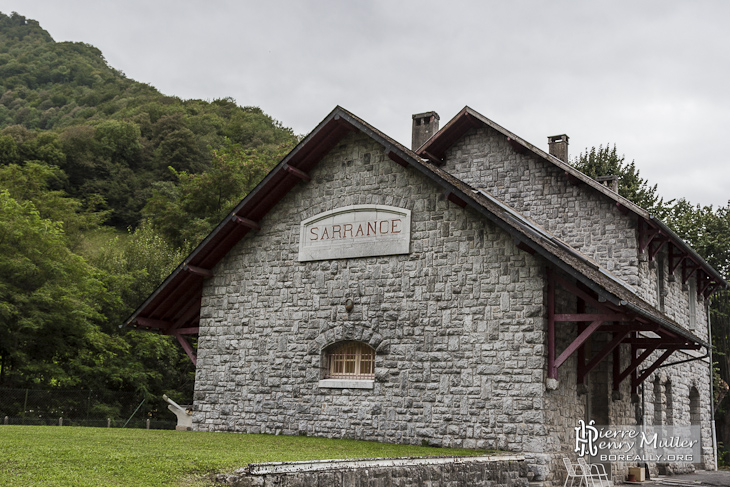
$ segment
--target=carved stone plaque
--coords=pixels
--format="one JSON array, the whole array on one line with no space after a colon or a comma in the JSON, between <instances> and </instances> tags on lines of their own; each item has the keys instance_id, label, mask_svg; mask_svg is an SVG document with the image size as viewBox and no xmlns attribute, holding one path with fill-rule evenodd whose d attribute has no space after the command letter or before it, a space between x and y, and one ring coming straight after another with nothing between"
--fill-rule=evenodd
<instances>
[{"instance_id":1,"label":"carved stone plaque","mask_svg":"<svg viewBox=\"0 0 730 487\"><path fill-rule=\"evenodd\" d=\"M318 214L301 222L300 234L299 261L325 260L401 254L408 254L410 249L410 233L411 211L407 209L381 205L354 205L339 208Z\"/></svg>"}]
</instances>

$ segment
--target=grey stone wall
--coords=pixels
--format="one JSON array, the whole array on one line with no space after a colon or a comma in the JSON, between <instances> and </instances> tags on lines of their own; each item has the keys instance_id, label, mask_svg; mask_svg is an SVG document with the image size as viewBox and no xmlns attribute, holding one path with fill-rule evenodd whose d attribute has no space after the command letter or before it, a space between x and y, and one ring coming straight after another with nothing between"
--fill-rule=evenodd
<instances>
[{"instance_id":1,"label":"grey stone wall","mask_svg":"<svg viewBox=\"0 0 730 487\"><path fill-rule=\"evenodd\" d=\"M350 135L311 171L312 182L298 184L260 223L262 230L245 238L219 263L203 291L193 425L196 430L296 434L454 447L494 448L541 453L544 446L544 340L543 268L536 258L517 249L510 237L472 211L447 202L434 184L412 169L403 168L386 158L381 147L363 135ZM300 221L323 211L353 204L384 204L412 209L412 254L333 261L297 262ZM319 389L321 348L334 341L361 338L376 347L376 375L374 389ZM343 304L348 297L354 299L355 309L348 315Z\"/></svg>"},{"instance_id":2,"label":"grey stone wall","mask_svg":"<svg viewBox=\"0 0 730 487\"><path fill-rule=\"evenodd\" d=\"M488 127L481 127L469 131L446 152L443 169L473 186L484 189L536 222L632 286L640 297L658 308L659 300L657 293L657 270L654 262L647 262L646 256L638 254L637 217L632 214L625 215L618 210L614 201L583 184L573 185L558 167L531 154L517 154L503 135ZM681 277L674 282L666 282L665 311L677 322L685 325L689 323L687 286L681 286ZM702 306L698 306L698 330L706 335L706 317ZM669 279L665 250L662 254L666 267L665 280Z\"/></svg>"},{"instance_id":3,"label":"grey stone wall","mask_svg":"<svg viewBox=\"0 0 730 487\"><path fill-rule=\"evenodd\" d=\"M243 469L231 475L219 475L217 479L220 484L236 487L314 487L318 486L327 487L455 487L462 486L485 487L528 487L529 483L528 470L524 460L513 456L511 459L500 460L480 457L464 457L456 459L397 459L394 463L385 458L380 462L376 460L343 462L335 462L348 464L340 468L329 468L325 461L317 465L307 465L307 462L293 462L282 472L259 474ZM447 462L441 462L437 460L456 460ZM254 471L259 465L252 465ZM308 468L304 471L297 471L301 468ZM320 467L312 469L308 467Z\"/></svg>"}]
</instances>

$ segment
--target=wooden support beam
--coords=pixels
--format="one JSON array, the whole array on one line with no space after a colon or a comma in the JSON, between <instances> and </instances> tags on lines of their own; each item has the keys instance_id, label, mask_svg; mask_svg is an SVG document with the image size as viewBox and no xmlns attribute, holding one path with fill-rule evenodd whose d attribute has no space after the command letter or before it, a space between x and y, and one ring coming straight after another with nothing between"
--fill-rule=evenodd
<instances>
[{"instance_id":1,"label":"wooden support beam","mask_svg":"<svg viewBox=\"0 0 730 487\"><path fill-rule=\"evenodd\" d=\"M682 282L684 285L701 266L690 259L684 259L682 262Z\"/></svg>"},{"instance_id":2,"label":"wooden support beam","mask_svg":"<svg viewBox=\"0 0 730 487\"><path fill-rule=\"evenodd\" d=\"M389 158L403 167L408 167L409 165L407 161L406 161L391 149L386 149L386 153Z\"/></svg>"},{"instance_id":3,"label":"wooden support beam","mask_svg":"<svg viewBox=\"0 0 730 487\"><path fill-rule=\"evenodd\" d=\"M659 325L655 324L641 324L637 322L635 322L625 325L606 325L602 326L599 330L601 332L620 332L624 330L633 331L648 331L655 332L659 329Z\"/></svg>"},{"instance_id":4,"label":"wooden support beam","mask_svg":"<svg viewBox=\"0 0 730 487\"><path fill-rule=\"evenodd\" d=\"M175 334L176 338L183 348L188 356L191 360L196 367L197 365L197 358L195 352L192 347L185 338L182 334Z\"/></svg>"},{"instance_id":5,"label":"wooden support beam","mask_svg":"<svg viewBox=\"0 0 730 487\"><path fill-rule=\"evenodd\" d=\"M634 372L641 364L645 360L656 350L656 347L652 347L648 348L638 356L636 354L636 349L632 346L632 360L628 367L624 371L619 374L617 379L619 384L626 378Z\"/></svg>"},{"instance_id":6,"label":"wooden support beam","mask_svg":"<svg viewBox=\"0 0 730 487\"><path fill-rule=\"evenodd\" d=\"M517 248L532 255L536 254L536 250L533 248L528 244L523 241L518 239L514 239L514 242Z\"/></svg>"},{"instance_id":7,"label":"wooden support beam","mask_svg":"<svg viewBox=\"0 0 730 487\"><path fill-rule=\"evenodd\" d=\"M621 345L615 347L613 351L612 361L612 365L613 391L619 391L620 387L620 382L617 380L620 374L621 360Z\"/></svg>"},{"instance_id":8,"label":"wooden support beam","mask_svg":"<svg viewBox=\"0 0 730 487\"><path fill-rule=\"evenodd\" d=\"M579 335L558 357L555 361L555 367L559 368L568 358L568 357L586 342L597 328L600 327L603 321L597 320L588 325Z\"/></svg>"},{"instance_id":9,"label":"wooden support beam","mask_svg":"<svg viewBox=\"0 0 730 487\"><path fill-rule=\"evenodd\" d=\"M583 367L580 367L578 373L578 383L585 383L585 377L606 357L621 344L624 338L629 333L629 329L622 332L614 333L613 339L599 352Z\"/></svg>"},{"instance_id":10,"label":"wooden support beam","mask_svg":"<svg viewBox=\"0 0 730 487\"><path fill-rule=\"evenodd\" d=\"M176 319L172 329L177 329L187 324L192 320L197 317L199 320L200 308L200 299L196 300L191 300L184 310L182 314Z\"/></svg>"},{"instance_id":11,"label":"wooden support beam","mask_svg":"<svg viewBox=\"0 0 730 487\"><path fill-rule=\"evenodd\" d=\"M651 226L648 222L642 219L639 219L639 252L644 253L649 245L656 236L660 234L660 230Z\"/></svg>"},{"instance_id":12,"label":"wooden support beam","mask_svg":"<svg viewBox=\"0 0 730 487\"><path fill-rule=\"evenodd\" d=\"M168 321L142 317L137 317L135 320L138 325L140 326L152 328L166 329L171 327L172 323Z\"/></svg>"},{"instance_id":13,"label":"wooden support beam","mask_svg":"<svg viewBox=\"0 0 730 487\"><path fill-rule=\"evenodd\" d=\"M452 192L448 190L445 194L445 198L458 206L462 208L466 207L467 203L458 196Z\"/></svg>"},{"instance_id":14,"label":"wooden support beam","mask_svg":"<svg viewBox=\"0 0 730 487\"><path fill-rule=\"evenodd\" d=\"M555 281L553 271L548 267L546 271L547 277L547 301L548 323L548 378L555 379L557 380L558 376L558 369L555 363L555 323L554 319L555 303Z\"/></svg>"},{"instance_id":15,"label":"wooden support beam","mask_svg":"<svg viewBox=\"0 0 730 487\"><path fill-rule=\"evenodd\" d=\"M311 179L309 175L297 168L291 166L287 164L283 164L283 170L290 174L291 174L300 179L306 181L311 181Z\"/></svg>"},{"instance_id":16,"label":"wooden support beam","mask_svg":"<svg viewBox=\"0 0 730 487\"><path fill-rule=\"evenodd\" d=\"M629 213L630 210L624 205L620 202L616 202L616 205L620 212L625 215Z\"/></svg>"},{"instance_id":17,"label":"wooden support beam","mask_svg":"<svg viewBox=\"0 0 730 487\"><path fill-rule=\"evenodd\" d=\"M230 218L233 222L245 227L256 230L260 230L260 226L255 222L249 219L243 218L233 214Z\"/></svg>"},{"instance_id":18,"label":"wooden support beam","mask_svg":"<svg viewBox=\"0 0 730 487\"><path fill-rule=\"evenodd\" d=\"M207 269L187 264L183 268L184 271L191 273L195 275L200 276L207 279L214 277L214 273Z\"/></svg>"},{"instance_id":19,"label":"wooden support beam","mask_svg":"<svg viewBox=\"0 0 730 487\"><path fill-rule=\"evenodd\" d=\"M556 322L590 322L598 320L610 322L615 321L623 322L628 321L633 321L633 318L627 315L618 313L596 314L577 313L575 314L556 314L554 318Z\"/></svg>"},{"instance_id":20,"label":"wooden support beam","mask_svg":"<svg viewBox=\"0 0 730 487\"><path fill-rule=\"evenodd\" d=\"M571 293L577 297L586 301L586 303L599 310L608 314L613 313L601 302L600 302L592 296L575 285L566 281L558 276L554 276L555 281L560 284L563 288Z\"/></svg>"},{"instance_id":21,"label":"wooden support beam","mask_svg":"<svg viewBox=\"0 0 730 487\"><path fill-rule=\"evenodd\" d=\"M698 296L703 295L710 285L711 285L712 281L708 274L701 270L698 276L698 281L700 281L700 275L701 277L701 282L698 282L697 290Z\"/></svg>"},{"instance_id":22,"label":"wooden support beam","mask_svg":"<svg viewBox=\"0 0 730 487\"><path fill-rule=\"evenodd\" d=\"M186 328L182 328L176 329L172 332L177 335L189 335L198 334L199 332L199 327L188 327Z\"/></svg>"},{"instance_id":23,"label":"wooden support beam","mask_svg":"<svg viewBox=\"0 0 730 487\"><path fill-rule=\"evenodd\" d=\"M637 387L667 359L673 354L676 348L670 348L665 351L650 367L646 369L634 379L632 379L632 385Z\"/></svg>"},{"instance_id":24,"label":"wooden support beam","mask_svg":"<svg viewBox=\"0 0 730 487\"><path fill-rule=\"evenodd\" d=\"M576 177L567 171L563 172L571 185L577 185L581 183L581 180Z\"/></svg>"},{"instance_id":25,"label":"wooden support beam","mask_svg":"<svg viewBox=\"0 0 730 487\"><path fill-rule=\"evenodd\" d=\"M513 139L507 136L507 140L509 144L516 153L520 154L524 154L527 152L527 148L516 140Z\"/></svg>"},{"instance_id":26,"label":"wooden support beam","mask_svg":"<svg viewBox=\"0 0 730 487\"><path fill-rule=\"evenodd\" d=\"M655 237L649 245L649 250L648 254L649 256L649 260L653 260L660 250L666 245L669 240L668 238L663 236Z\"/></svg>"},{"instance_id":27,"label":"wooden support beam","mask_svg":"<svg viewBox=\"0 0 730 487\"><path fill-rule=\"evenodd\" d=\"M425 155L427 159L431 161L433 163L439 166L443 164L444 161L426 150L421 150L421 154Z\"/></svg>"}]
</instances>

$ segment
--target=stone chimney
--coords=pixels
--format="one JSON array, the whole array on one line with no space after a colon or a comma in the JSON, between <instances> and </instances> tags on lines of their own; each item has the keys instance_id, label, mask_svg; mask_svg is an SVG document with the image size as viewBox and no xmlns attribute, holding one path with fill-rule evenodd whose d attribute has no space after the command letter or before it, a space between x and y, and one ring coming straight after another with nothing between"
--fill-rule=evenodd
<instances>
[{"instance_id":1,"label":"stone chimney","mask_svg":"<svg viewBox=\"0 0 730 487\"><path fill-rule=\"evenodd\" d=\"M608 187L613 191L618 193L619 187L619 175L609 175L607 176L601 176L596 178L596 182L597 181Z\"/></svg>"},{"instance_id":2,"label":"stone chimney","mask_svg":"<svg viewBox=\"0 0 730 487\"><path fill-rule=\"evenodd\" d=\"M428 112L422 113L412 115L413 122L412 129L412 139L411 148L415 151L420 147L434 134L438 131L440 118L438 114L432 110Z\"/></svg>"},{"instance_id":3,"label":"stone chimney","mask_svg":"<svg viewBox=\"0 0 730 487\"><path fill-rule=\"evenodd\" d=\"M568 162L568 153L569 137L564 134L560 135L550 136L548 138L549 153L554 156L566 163Z\"/></svg>"}]
</instances>

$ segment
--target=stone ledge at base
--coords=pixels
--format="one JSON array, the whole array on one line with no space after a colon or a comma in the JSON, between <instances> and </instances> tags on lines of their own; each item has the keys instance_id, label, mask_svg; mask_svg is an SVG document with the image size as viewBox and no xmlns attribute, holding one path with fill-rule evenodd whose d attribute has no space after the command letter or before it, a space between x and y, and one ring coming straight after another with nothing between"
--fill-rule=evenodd
<instances>
[{"instance_id":1,"label":"stone ledge at base","mask_svg":"<svg viewBox=\"0 0 730 487\"><path fill-rule=\"evenodd\" d=\"M523 455L506 455L446 457L384 458L356 460L331 460L250 464L247 468L237 469L233 474L219 474L216 479L220 484L238 487L307 487L311 486L346 487L415 487L419 486L438 487L466 486L471 487L525 487L529 486L528 469Z\"/></svg>"}]
</instances>

